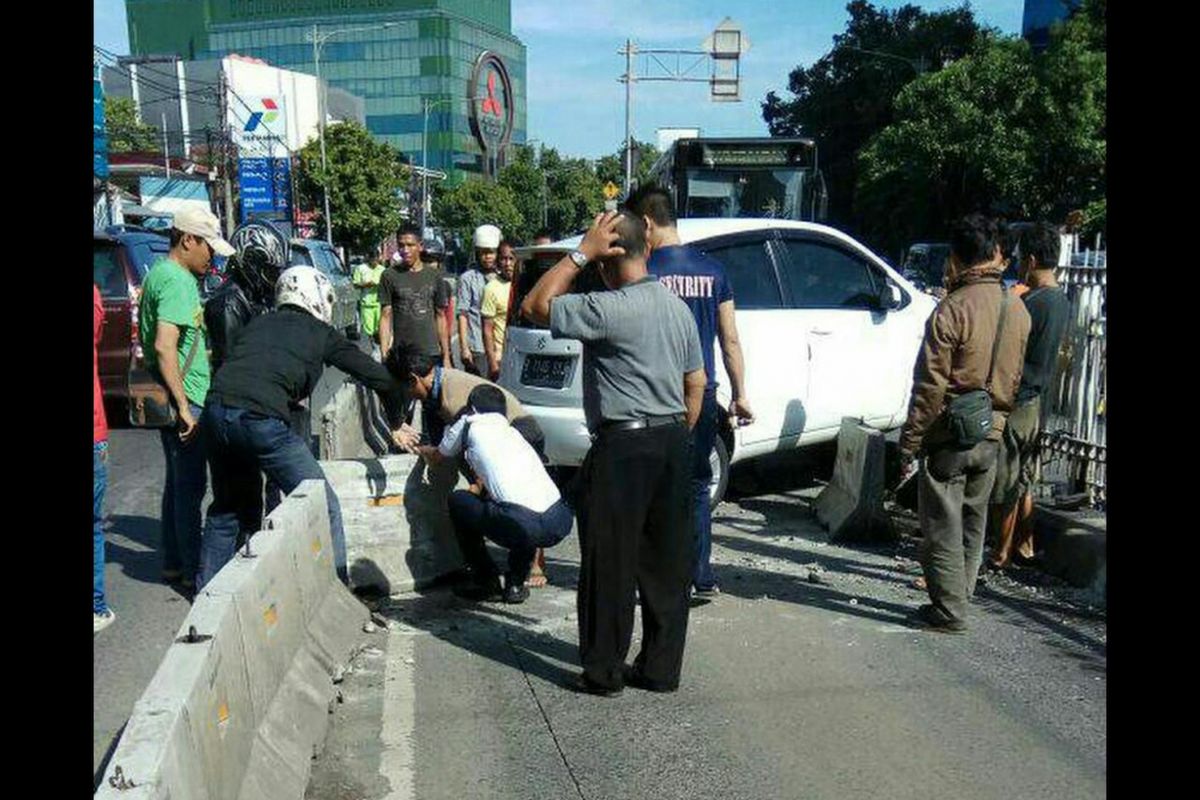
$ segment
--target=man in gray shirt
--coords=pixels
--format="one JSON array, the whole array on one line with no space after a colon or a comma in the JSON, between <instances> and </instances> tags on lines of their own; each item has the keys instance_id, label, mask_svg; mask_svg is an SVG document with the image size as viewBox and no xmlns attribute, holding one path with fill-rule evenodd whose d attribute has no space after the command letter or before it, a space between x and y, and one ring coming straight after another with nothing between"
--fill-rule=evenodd
<instances>
[{"instance_id":1,"label":"man in gray shirt","mask_svg":"<svg viewBox=\"0 0 1200 800\"><path fill-rule=\"evenodd\" d=\"M488 364L482 338L481 319L481 306L484 289L495 275L497 255L501 239L501 230L494 225L486 224L476 228L473 238L476 262L459 276L457 288L456 307L460 354L463 370L486 378Z\"/></svg>"},{"instance_id":2,"label":"man in gray shirt","mask_svg":"<svg viewBox=\"0 0 1200 800\"><path fill-rule=\"evenodd\" d=\"M699 416L706 380L698 330L688 307L646 271L647 246L645 224L638 215L609 213L599 216L577 249L541 277L522 304L521 312L534 322L550 325L552 335L582 340L585 416L594 441L579 474L581 489L576 501L582 557L578 593L580 655L583 669L575 688L593 694L609 695L619 693L626 683L653 691L675 691L680 679L689 608L688 594L695 549L691 528L691 429ZM588 261L598 261L600 274L609 291L568 295L576 276ZM633 630L635 586L639 592L643 615L643 646L631 669L625 666Z\"/></svg>"}]
</instances>

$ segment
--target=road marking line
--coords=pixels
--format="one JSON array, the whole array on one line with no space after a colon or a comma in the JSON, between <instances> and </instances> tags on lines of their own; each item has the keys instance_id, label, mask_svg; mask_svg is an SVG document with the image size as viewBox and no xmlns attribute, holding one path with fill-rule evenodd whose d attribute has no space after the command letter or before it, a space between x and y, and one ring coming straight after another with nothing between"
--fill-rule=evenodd
<instances>
[{"instance_id":1,"label":"road marking line","mask_svg":"<svg viewBox=\"0 0 1200 800\"><path fill-rule=\"evenodd\" d=\"M389 783L389 792L382 800L414 800L414 762L413 741L415 708L413 656L415 637L388 635L383 699L381 739L383 746L380 756L380 773Z\"/></svg>"}]
</instances>

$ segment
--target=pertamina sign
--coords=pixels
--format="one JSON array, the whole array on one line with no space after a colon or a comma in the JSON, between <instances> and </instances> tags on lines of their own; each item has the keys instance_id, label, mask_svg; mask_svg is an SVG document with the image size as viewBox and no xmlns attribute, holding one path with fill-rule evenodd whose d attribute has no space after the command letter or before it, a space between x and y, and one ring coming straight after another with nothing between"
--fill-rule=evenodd
<instances>
[{"instance_id":1,"label":"pertamina sign","mask_svg":"<svg viewBox=\"0 0 1200 800\"><path fill-rule=\"evenodd\" d=\"M246 108L239 102L238 113L234 116L235 124L235 140L243 156L270 158L287 154L287 121L283 98L279 96L272 97L256 96L251 98L246 98Z\"/></svg>"},{"instance_id":2,"label":"pertamina sign","mask_svg":"<svg viewBox=\"0 0 1200 800\"><path fill-rule=\"evenodd\" d=\"M494 162L511 137L514 121L514 98L511 80L507 68L499 55L486 50L478 58L473 70L469 88L471 101L470 123L472 131L484 153L486 168L490 174Z\"/></svg>"}]
</instances>

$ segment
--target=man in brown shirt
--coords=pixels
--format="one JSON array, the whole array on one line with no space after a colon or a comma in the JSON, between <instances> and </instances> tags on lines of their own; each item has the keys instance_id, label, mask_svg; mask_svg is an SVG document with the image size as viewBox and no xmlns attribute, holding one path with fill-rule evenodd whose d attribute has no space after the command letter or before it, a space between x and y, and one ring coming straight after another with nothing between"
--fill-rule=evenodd
<instances>
[{"instance_id":1,"label":"man in brown shirt","mask_svg":"<svg viewBox=\"0 0 1200 800\"><path fill-rule=\"evenodd\" d=\"M988 502L995 477L999 442L1019 385L1031 318L1021 302L1004 302L1003 267L995 221L974 213L953 224L951 232L951 255L947 269L947 296L930 315L922 348L916 362L908 417L900 434L902 473L910 474L918 456L923 456L919 477L919 513L922 531L921 562L931 603L916 610L915 621L932 630L959 633L965 631L968 599L973 593L982 554ZM955 446L943 412L952 398L982 388L990 393L993 411L992 430L985 439L967 450ZM1006 311L1003 332L992 362L1002 307Z\"/></svg>"}]
</instances>

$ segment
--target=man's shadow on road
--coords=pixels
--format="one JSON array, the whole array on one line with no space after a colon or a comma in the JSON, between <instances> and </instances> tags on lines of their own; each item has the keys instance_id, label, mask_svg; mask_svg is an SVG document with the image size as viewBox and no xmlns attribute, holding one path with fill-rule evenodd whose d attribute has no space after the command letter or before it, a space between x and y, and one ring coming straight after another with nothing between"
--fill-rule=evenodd
<instances>
[{"instance_id":1,"label":"man's shadow on road","mask_svg":"<svg viewBox=\"0 0 1200 800\"><path fill-rule=\"evenodd\" d=\"M143 516L111 515L106 520L105 561L117 564L125 575L133 580L143 583L169 586L184 599L191 599L191 595L176 584L167 584L161 577L162 560L161 547L162 538L160 520ZM115 533L142 546L138 548L129 547L114 541L110 536Z\"/></svg>"}]
</instances>

